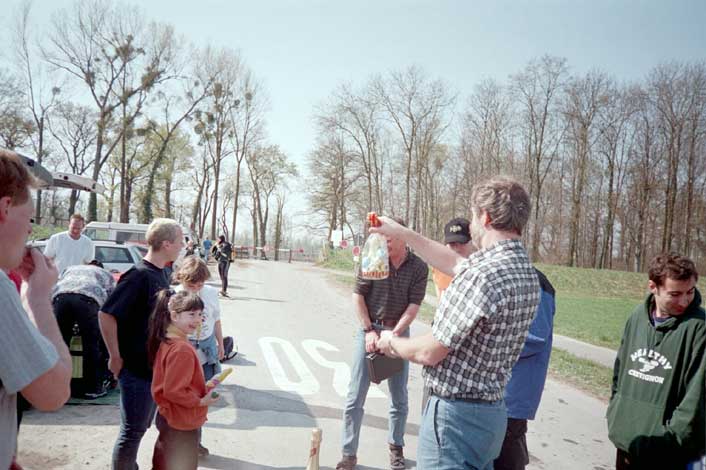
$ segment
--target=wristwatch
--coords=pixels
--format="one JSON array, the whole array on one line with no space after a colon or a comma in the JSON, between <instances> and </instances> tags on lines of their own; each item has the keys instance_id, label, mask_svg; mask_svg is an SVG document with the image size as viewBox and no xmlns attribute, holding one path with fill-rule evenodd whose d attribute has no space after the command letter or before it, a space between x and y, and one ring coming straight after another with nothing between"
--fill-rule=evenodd
<instances>
[{"instance_id":1,"label":"wristwatch","mask_svg":"<svg viewBox=\"0 0 706 470\"><path fill-rule=\"evenodd\" d=\"M368 327L363 329L364 333L368 333L372 331L374 331L374 327L371 325Z\"/></svg>"}]
</instances>

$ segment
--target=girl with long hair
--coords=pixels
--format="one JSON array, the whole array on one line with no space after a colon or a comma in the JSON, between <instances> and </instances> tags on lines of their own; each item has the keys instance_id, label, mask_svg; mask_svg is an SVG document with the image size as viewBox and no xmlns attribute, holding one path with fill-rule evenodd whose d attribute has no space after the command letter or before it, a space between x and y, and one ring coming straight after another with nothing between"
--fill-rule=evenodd
<instances>
[{"instance_id":1,"label":"girl with long hair","mask_svg":"<svg viewBox=\"0 0 706 470\"><path fill-rule=\"evenodd\" d=\"M163 290L158 294L156 306L150 318L148 342L148 357L153 370L153 379L151 389L154 400L158 407L158 411L155 421L160 434L155 444L152 463L154 470L196 470L198 462L199 429L205 423L208 407L219 399L208 394L203 372L198 355L188 339L188 335L193 333L200 327L204 304L198 296L186 291L175 293L170 290Z\"/></svg>"}]
</instances>

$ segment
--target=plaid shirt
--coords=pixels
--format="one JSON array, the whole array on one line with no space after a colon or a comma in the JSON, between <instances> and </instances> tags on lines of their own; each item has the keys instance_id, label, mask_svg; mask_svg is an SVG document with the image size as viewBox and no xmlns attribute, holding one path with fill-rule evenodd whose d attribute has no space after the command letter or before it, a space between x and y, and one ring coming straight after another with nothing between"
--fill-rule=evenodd
<instances>
[{"instance_id":1,"label":"plaid shirt","mask_svg":"<svg viewBox=\"0 0 706 470\"><path fill-rule=\"evenodd\" d=\"M435 339L450 349L446 358L434 367L424 367L425 383L437 397L494 401L503 399L504 388L520 352L540 299L540 289L538 279L526 253L519 240L506 240L473 254L466 260L442 297L433 323L432 332Z\"/></svg>"}]
</instances>

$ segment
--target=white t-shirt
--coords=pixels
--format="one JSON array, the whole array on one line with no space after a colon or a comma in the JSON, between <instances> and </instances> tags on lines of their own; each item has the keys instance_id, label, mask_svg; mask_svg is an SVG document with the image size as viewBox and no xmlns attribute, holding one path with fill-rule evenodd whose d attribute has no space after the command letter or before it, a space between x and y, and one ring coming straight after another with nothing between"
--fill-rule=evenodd
<instances>
[{"instance_id":1,"label":"white t-shirt","mask_svg":"<svg viewBox=\"0 0 706 470\"><path fill-rule=\"evenodd\" d=\"M67 232L61 232L51 236L47 243L44 253L47 257L54 258L59 274L67 267L75 265L86 264L92 260L94 256L93 242L87 236L81 235L78 240L74 240Z\"/></svg>"},{"instance_id":2,"label":"white t-shirt","mask_svg":"<svg viewBox=\"0 0 706 470\"><path fill-rule=\"evenodd\" d=\"M203 319L199 337L195 334L190 335L188 339L195 340L209 338L214 332L215 325L216 321L220 320L220 308L218 296L218 291L213 287L205 284L202 289L198 292L198 295L204 303ZM177 291L185 290L182 285L178 285L175 289Z\"/></svg>"}]
</instances>

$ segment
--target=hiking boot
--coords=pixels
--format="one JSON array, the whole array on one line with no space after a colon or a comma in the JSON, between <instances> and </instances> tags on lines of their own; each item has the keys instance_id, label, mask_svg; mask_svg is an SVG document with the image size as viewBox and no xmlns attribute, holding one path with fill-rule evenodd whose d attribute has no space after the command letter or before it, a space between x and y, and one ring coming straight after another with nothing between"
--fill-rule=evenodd
<instances>
[{"instance_id":1,"label":"hiking boot","mask_svg":"<svg viewBox=\"0 0 706 470\"><path fill-rule=\"evenodd\" d=\"M198 449L198 456L201 457L205 457L209 455L210 453L209 449L205 447L200 443L199 442Z\"/></svg>"},{"instance_id":2,"label":"hiking boot","mask_svg":"<svg viewBox=\"0 0 706 470\"><path fill-rule=\"evenodd\" d=\"M357 458L354 454L353 456L343 455L341 461L336 465L335 470L354 470L356 466L357 462Z\"/></svg>"},{"instance_id":3,"label":"hiking boot","mask_svg":"<svg viewBox=\"0 0 706 470\"><path fill-rule=\"evenodd\" d=\"M389 446L390 468L392 470L405 470L405 459L403 453L403 447L390 444Z\"/></svg>"},{"instance_id":4,"label":"hiking boot","mask_svg":"<svg viewBox=\"0 0 706 470\"><path fill-rule=\"evenodd\" d=\"M103 397L107 395L107 391L103 388L95 392L84 393L84 397L86 399L91 400Z\"/></svg>"}]
</instances>

